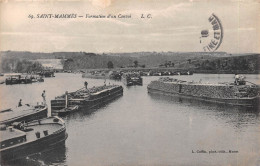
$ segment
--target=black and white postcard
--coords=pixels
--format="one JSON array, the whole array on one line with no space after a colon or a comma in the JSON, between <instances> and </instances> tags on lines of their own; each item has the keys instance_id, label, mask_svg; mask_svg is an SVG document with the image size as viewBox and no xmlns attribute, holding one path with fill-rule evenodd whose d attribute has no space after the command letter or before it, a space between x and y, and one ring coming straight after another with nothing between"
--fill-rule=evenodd
<instances>
[{"instance_id":1,"label":"black and white postcard","mask_svg":"<svg viewBox=\"0 0 260 166\"><path fill-rule=\"evenodd\" d=\"M7 166L25 165L40 166L44 165L93 166L260 166L260 74L260 0L255 0L0 0L0 165Z\"/></svg>"}]
</instances>

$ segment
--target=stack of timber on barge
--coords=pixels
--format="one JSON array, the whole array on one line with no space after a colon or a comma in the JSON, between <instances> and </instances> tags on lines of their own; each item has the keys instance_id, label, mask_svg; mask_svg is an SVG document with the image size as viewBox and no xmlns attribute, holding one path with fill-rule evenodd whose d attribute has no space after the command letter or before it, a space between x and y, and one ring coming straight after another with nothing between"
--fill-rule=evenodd
<instances>
[{"instance_id":1,"label":"stack of timber on barge","mask_svg":"<svg viewBox=\"0 0 260 166\"><path fill-rule=\"evenodd\" d=\"M123 95L123 90L122 86L116 85L107 85L109 86L104 85L104 86L95 87L87 89L85 88L80 89L74 92L69 93L65 93L65 95L59 96L57 97L53 100L51 100L51 106L52 114L59 114L59 115L78 110L83 108L86 109L90 109L99 106L108 102L118 97Z\"/></svg>"},{"instance_id":2,"label":"stack of timber on barge","mask_svg":"<svg viewBox=\"0 0 260 166\"><path fill-rule=\"evenodd\" d=\"M10 125L11 124L14 122L20 122L22 121L27 122L47 117L47 113L48 111L47 106L43 105L32 106L28 105L25 105L23 106L10 109L2 110L0 112L0 124Z\"/></svg>"},{"instance_id":3,"label":"stack of timber on barge","mask_svg":"<svg viewBox=\"0 0 260 166\"><path fill-rule=\"evenodd\" d=\"M65 124L63 120L57 117L49 117L44 119L32 121L28 123L19 123L15 122L12 126L7 127L4 125L0 125L0 148L1 164L6 165L8 164L6 162L17 159L22 158L41 152L54 149L59 145L64 145L65 141L68 136L66 130Z\"/></svg>"},{"instance_id":4,"label":"stack of timber on barge","mask_svg":"<svg viewBox=\"0 0 260 166\"><path fill-rule=\"evenodd\" d=\"M125 73L123 74L121 79L123 83L127 86L137 85L141 85L142 87L143 83L143 80L140 74L138 73Z\"/></svg>"},{"instance_id":5,"label":"stack of timber on barge","mask_svg":"<svg viewBox=\"0 0 260 166\"><path fill-rule=\"evenodd\" d=\"M236 85L233 83L228 83L208 84L196 82L191 82L183 81L172 78L166 77L168 78L160 78L159 80L153 81L149 84L147 88L149 93L156 93L175 96L175 95L207 101L234 105L254 107L254 106L258 106L259 100L259 86L255 85Z\"/></svg>"}]
</instances>

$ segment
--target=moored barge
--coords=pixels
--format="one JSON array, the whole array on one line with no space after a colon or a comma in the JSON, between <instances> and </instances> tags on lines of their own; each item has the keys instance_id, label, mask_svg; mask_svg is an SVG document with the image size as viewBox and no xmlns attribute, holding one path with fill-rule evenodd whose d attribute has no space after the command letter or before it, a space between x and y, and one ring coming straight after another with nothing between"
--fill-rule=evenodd
<instances>
[{"instance_id":1,"label":"moored barge","mask_svg":"<svg viewBox=\"0 0 260 166\"><path fill-rule=\"evenodd\" d=\"M7 76L7 77L5 81L6 85L21 84L27 84L32 83L32 80L29 75L25 74L10 74L8 75Z\"/></svg>"},{"instance_id":2,"label":"moored barge","mask_svg":"<svg viewBox=\"0 0 260 166\"><path fill-rule=\"evenodd\" d=\"M0 124L10 125L11 124L14 122L23 122L21 121L28 122L34 120L41 119L47 117L48 110L47 106L43 105L30 106L29 104L23 106L9 109L3 110L0 111Z\"/></svg>"},{"instance_id":3,"label":"moored barge","mask_svg":"<svg viewBox=\"0 0 260 166\"><path fill-rule=\"evenodd\" d=\"M49 70L44 70L40 72L37 73L41 76L44 77L55 77L54 72L55 71Z\"/></svg>"},{"instance_id":4,"label":"moored barge","mask_svg":"<svg viewBox=\"0 0 260 166\"><path fill-rule=\"evenodd\" d=\"M214 84L195 82L189 82L176 79L167 77L168 78L160 78L159 80L153 81L147 86L148 93L157 93L166 95L177 96L175 95L194 99L198 100L202 100L211 102L227 104L240 106L253 107L258 106L259 100L259 85L237 85L233 83L220 83Z\"/></svg>"},{"instance_id":5,"label":"moored barge","mask_svg":"<svg viewBox=\"0 0 260 166\"><path fill-rule=\"evenodd\" d=\"M123 95L123 90L122 86L116 85L105 85L103 86L95 87L87 89L88 88L83 88L71 93L65 93L64 95L56 97L54 100L51 100L51 108L52 114L56 115L56 114L60 115L79 110L83 108L86 109L90 109L101 105L109 102L118 97Z\"/></svg>"},{"instance_id":6,"label":"moored barge","mask_svg":"<svg viewBox=\"0 0 260 166\"><path fill-rule=\"evenodd\" d=\"M23 84L29 84L37 82L44 82L44 78L43 80L42 76L29 74L21 74L16 73L12 74L7 74L6 77L5 81L6 85Z\"/></svg>"},{"instance_id":7,"label":"moored barge","mask_svg":"<svg viewBox=\"0 0 260 166\"><path fill-rule=\"evenodd\" d=\"M37 153L46 151L51 150L55 148L59 145L64 145L67 135L64 121L57 117L50 117L44 119L32 121L28 123L19 123L15 122L12 126L6 127L5 125L1 125L0 130L0 148L1 164L6 165L8 161L23 158Z\"/></svg>"},{"instance_id":8,"label":"moored barge","mask_svg":"<svg viewBox=\"0 0 260 166\"><path fill-rule=\"evenodd\" d=\"M121 78L122 82L127 86L140 85L142 86L143 84L143 79L139 73L124 73Z\"/></svg>"}]
</instances>

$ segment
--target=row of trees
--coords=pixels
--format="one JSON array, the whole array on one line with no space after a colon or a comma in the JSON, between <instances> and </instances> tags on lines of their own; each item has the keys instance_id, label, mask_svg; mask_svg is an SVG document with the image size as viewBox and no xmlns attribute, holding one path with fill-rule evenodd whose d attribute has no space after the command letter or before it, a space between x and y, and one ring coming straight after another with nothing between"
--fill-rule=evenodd
<instances>
[{"instance_id":1,"label":"row of trees","mask_svg":"<svg viewBox=\"0 0 260 166\"><path fill-rule=\"evenodd\" d=\"M195 64L196 68L204 70L237 70L246 71L250 71L254 72L259 70L259 66L258 64L259 60L258 56L242 56L238 57L220 58L212 60L196 61Z\"/></svg>"},{"instance_id":2,"label":"row of trees","mask_svg":"<svg viewBox=\"0 0 260 166\"><path fill-rule=\"evenodd\" d=\"M116 67L125 66L128 64L133 63L132 58L128 57L109 56L105 55L99 55L95 54L91 55L89 54L85 54L87 55L80 55L74 56L65 60L63 63L64 70L68 70L87 69L108 68L112 68Z\"/></svg>"},{"instance_id":3,"label":"row of trees","mask_svg":"<svg viewBox=\"0 0 260 166\"><path fill-rule=\"evenodd\" d=\"M104 68L127 67L145 67L145 65L140 65L140 63L145 64L148 66L156 61L157 65L161 63L161 67L191 68L195 68L201 70L209 70L214 71L223 70L221 71L236 70L247 71L253 73L259 71L259 65L260 55L256 54L243 56L223 57L197 58L189 58L182 60L172 60L168 59L166 60L162 57L157 57L150 56L138 58L130 57L111 56L105 55L100 55L84 53L76 54L71 55L71 58L67 58L62 61L64 69L67 70ZM14 58L6 57L1 59L0 63L2 71L0 72L26 72L41 71L44 67L38 62L34 61L24 60L21 58ZM143 61L145 57L146 61Z\"/></svg>"},{"instance_id":4,"label":"row of trees","mask_svg":"<svg viewBox=\"0 0 260 166\"><path fill-rule=\"evenodd\" d=\"M145 68L145 65L139 65L139 63L136 59L133 63L134 65L130 67L136 67L134 68L140 67ZM114 65L112 61L109 61L107 64L107 68L112 69L110 68L114 68ZM120 67L123 68L123 66Z\"/></svg>"},{"instance_id":5,"label":"row of trees","mask_svg":"<svg viewBox=\"0 0 260 166\"><path fill-rule=\"evenodd\" d=\"M175 64L173 62L169 61L165 61L165 63L164 64L160 64L159 67L167 67L165 68L170 67L174 67Z\"/></svg>"},{"instance_id":6,"label":"row of trees","mask_svg":"<svg viewBox=\"0 0 260 166\"><path fill-rule=\"evenodd\" d=\"M121 67L145 67L145 65L139 65L139 62L130 57L117 57L102 55L78 55L80 56L75 56L71 58L69 58L63 61L62 62L64 70L68 70L87 69L106 68L110 68ZM129 66L129 64L133 64L131 65Z\"/></svg>"},{"instance_id":7,"label":"row of trees","mask_svg":"<svg viewBox=\"0 0 260 166\"><path fill-rule=\"evenodd\" d=\"M14 59L3 59L1 62L1 68L3 72L10 72L27 73L38 72L43 70L43 66L38 62L34 62L26 60Z\"/></svg>"},{"instance_id":8,"label":"row of trees","mask_svg":"<svg viewBox=\"0 0 260 166\"><path fill-rule=\"evenodd\" d=\"M200 70L209 70L214 71L221 70L225 71L230 70L234 70L249 71L255 72L259 70L258 61L258 56L260 55L254 55L250 56L246 56L228 57L221 58L203 59L195 59L197 60L187 59L183 66L177 64L177 68L194 68L194 67ZM81 68L112 68L122 66L133 67L145 67L145 65L139 65L139 63L137 60L131 61L129 58L124 64L117 61L115 60L117 59L112 60L108 58L104 59L105 55L101 61L101 56L97 56L95 57L96 61L93 61L93 59L86 57L78 59L69 59L65 62L65 66L68 68L73 69L78 67ZM161 64L160 67L175 67L175 64L171 61L165 61L165 63ZM133 64L131 65L129 66L129 64ZM96 64L99 63L101 64Z\"/></svg>"}]
</instances>

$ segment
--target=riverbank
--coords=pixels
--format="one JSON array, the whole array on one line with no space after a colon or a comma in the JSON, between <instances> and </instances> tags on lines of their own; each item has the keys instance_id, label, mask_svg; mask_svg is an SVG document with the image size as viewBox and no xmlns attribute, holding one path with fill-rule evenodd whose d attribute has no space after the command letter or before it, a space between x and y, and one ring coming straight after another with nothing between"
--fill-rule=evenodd
<instances>
[{"instance_id":1,"label":"riverbank","mask_svg":"<svg viewBox=\"0 0 260 166\"><path fill-rule=\"evenodd\" d=\"M260 72L260 70L256 71L252 71L236 70L191 70L195 73L200 74L259 74Z\"/></svg>"},{"instance_id":2,"label":"riverbank","mask_svg":"<svg viewBox=\"0 0 260 166\"><path fill-rule=\"evenodd\" d=\"M192 75L193 73L200 74L259 74L260 72L260 71L254 71L234 70L207 70L189 69L169 68L116 68L114 69L89 69L83 70L86 72L82 74L83 79L84 78L104 79L108 79L110 78L112 73L115 72L119 73L132 72L137 72L141 74L143 76L160 76L179 75Z\"/></svg>"},{"instance_id":3,"label":"riverbank","mask_svg":"<svg viewBox=\"0 0 260 166\"><path fill-rule=\"evenodd\" d=\"M101 72L103 73L101 74L96 74L88 73L84 73L82 74L82 78L86 78L99 79L109 79L109 77L108 73Z\"/></svg>"}]
</instances>

